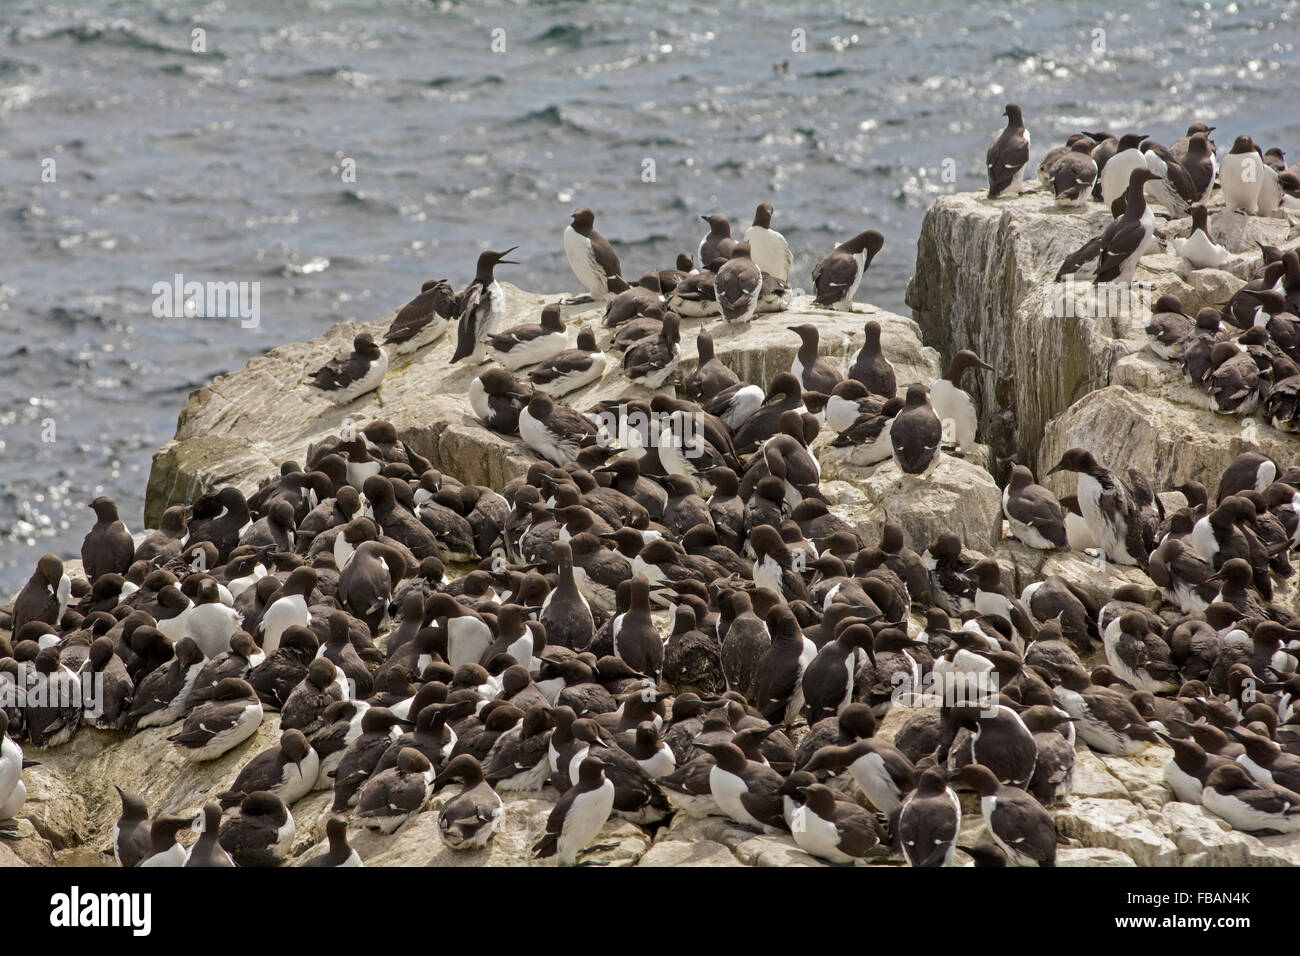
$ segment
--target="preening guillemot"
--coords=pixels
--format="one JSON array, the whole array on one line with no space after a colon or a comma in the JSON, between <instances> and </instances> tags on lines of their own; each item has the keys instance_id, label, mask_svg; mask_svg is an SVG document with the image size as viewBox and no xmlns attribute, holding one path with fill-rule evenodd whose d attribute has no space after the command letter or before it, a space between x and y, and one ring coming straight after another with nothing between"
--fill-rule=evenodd
<instances>
[{"instance_id":1,"label":"preening guillemot","mask_svg":"<svg viewBox=\"0 0 1300 956\"><path fill-rule=\"evenodd\" d=\"M812 271L812 278L815 292L814 301L817 306L844 311L853 311L853 298L863 275L884 244L883 236L875 230L867 230L838 245L815 265Z\"/></svg>"}]
</instances>

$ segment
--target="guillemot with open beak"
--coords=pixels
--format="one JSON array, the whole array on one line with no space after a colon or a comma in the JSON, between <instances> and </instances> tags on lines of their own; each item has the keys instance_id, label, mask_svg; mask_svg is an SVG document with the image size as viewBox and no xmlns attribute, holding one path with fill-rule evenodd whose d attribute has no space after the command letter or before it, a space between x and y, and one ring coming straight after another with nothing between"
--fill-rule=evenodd
<instances>
[{"instance_id":1,"label":"guillemot with open beak","mask_svg":"<svg viewBox=\"0 0 1300 956\"><path fill-rule=\"evenodd\" d=\"M458 303L460 309L456 348L450 360L453 364L471 356L475 364L481 363L485 356L485 349L491 335L497 332L505 314L505 301L504 294L494 276L495 266L518 263L505 257L517 247L512 247L502 252L486 251L478 257L475 279L460 294Z\"/></svg>"}]
</instances>

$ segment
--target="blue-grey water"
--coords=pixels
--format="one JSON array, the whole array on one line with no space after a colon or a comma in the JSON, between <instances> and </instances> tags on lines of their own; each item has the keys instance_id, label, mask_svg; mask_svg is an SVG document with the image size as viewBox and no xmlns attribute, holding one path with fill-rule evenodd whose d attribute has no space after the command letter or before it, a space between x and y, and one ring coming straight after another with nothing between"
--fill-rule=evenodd
<instances>
[{"instance_id":1,"label":"blue-grey water","mask_svg":"<svg viewBox=\"0 0 1300 956\"><path fill-rule=\"evenodd\" d=\"M1218 125L1220 144L1242 131L1300 154L1300 118L1295 107L1297 8L1268 2L839 2L428 3L423 0L230 0L208 3L71 0L57 4L7 1L0 8L0 594L17 588L44 550L75 555L93 516L86 503L98 493L114 495L130 528L138 530L151 453L171 436L188 391L277 344L313 336L341 319L369 320L406 300L427 277L467 283L478 251L518 244L522 264L499 273L527 289L573 289L559 235L575 205L590 205L632 277L697 244L701 213L723 211L743 227L758 202L769 201L796 254L795 284L834 243L869 227L888 237L858 297L901 312L921 218L935 194L982 187L984 152L1007 100L1022 103L1038 157L1072 130L1103 127L1173 139L1194 119ZM152 287L180 273L186 280L260 282L260 326L244 329L237 319L154 318Z\"/></svg>"}]
</instances>

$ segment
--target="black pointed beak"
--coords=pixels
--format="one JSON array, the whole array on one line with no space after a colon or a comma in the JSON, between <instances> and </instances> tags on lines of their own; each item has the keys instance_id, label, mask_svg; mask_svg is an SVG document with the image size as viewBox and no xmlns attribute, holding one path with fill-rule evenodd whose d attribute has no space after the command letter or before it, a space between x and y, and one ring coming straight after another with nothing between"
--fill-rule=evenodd
<instances>
[{"instance_id":1,"label":"black pointed beak","mask_svg":"<svg viewBox=\"0 0 1300 956\"><path fill-rule=\"evenodd\" d=\"M511 247L503 252L498 260L498 264L520 264L516 261L503 258L519 247L515 246L516 247Z\"/></svg>"}]
</instances>

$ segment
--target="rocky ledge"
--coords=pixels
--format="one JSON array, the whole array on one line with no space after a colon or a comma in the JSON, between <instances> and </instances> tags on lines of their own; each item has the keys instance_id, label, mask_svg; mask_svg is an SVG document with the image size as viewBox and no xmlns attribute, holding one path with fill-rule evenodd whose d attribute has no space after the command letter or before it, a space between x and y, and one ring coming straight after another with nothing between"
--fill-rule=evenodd
<instances>
[{"instance_id":1,"label":"rocky ledge","mask_svg":"<svg viewBox=\"0 0 1300 956\"><path fill-rule=\"evenodd\" d=\"M997 466L1021 462L1041 476L1072 446L1088 447L1102 459L1141 468L1158 488L1193 480L1215 481L1234 456L1251 449L1285 461L1295 459L1296 439L1273 429L1209 412L1205 395L1188 385L1177 368L1149 351L1145 329L1150 307L1160 295L1176 294L1189 316L1206 306L1222 307L1261 263L1260 242L1289 249L1300 242L1300 220L1280 214L1277 218L1250 217L1225 211L1216 191L1209 219L1211 234L1233 254L1220 269L1190 269L1178 256L1162 253L1143 256L1134 279L1149 288L1097 304L1090 286L1054 282L1063 259L1103 229L1111 217L1095 203L1083 210L1059 208L1049 193L1035 188L1016 198L991 201L973 192L940 197L927 212L918 243L917 264L907 297L925 341L946 357L963 348L972 349L997 369L995 375L970 383ZM1187 234L1191 219L1170 219L1155 205L1158 238Z\"/></svg>"},{"instance_id":2,"label":"rocky ledge","mask_svg":"<svg viewBox=\"0 0 1300 956\"><path fill-rule=\"evenodd\" d=\"M766 386L791 364L798 340L786 327L810 320L820 327L823 354L844 361L858 347L867 318L882 323L884 352L896 366L899 385L931 382L956 348L972 348L996 367L995 375L966 381L978 400L985 440L967 460L945 455L926 476L903 476L892 462L861 468L821 445L824 491L837 514L854 524L868 544L877 540L885 511L903 527L908 544L920 551L942 530L955 530L969 547L995 556L1015 589L1057 574L1101 602L1122 584L1137 584L1154 600L1157 590L1143 572L1079 554L1035 552L1008 537L1000 515L1001 493L991 474L1012 460L1029 463L1040 477L1067 446L1082 445L1108 461L1139 467L1162 489L1187 479L1213 480L1239 451L1254 448L1283 461L1300 461L1300 439L1206 411L1204 398L1146 348L1145 314L1062 314L1053 278L1062 258L1102 228L1103 211L1061 212L1045 195L1033 191L1014 200L990 202L972 194L944 197L928 213L918 247L917 270L908 296L918 321L860 305L854 314L814 310L804 298L741 329L709 321L719 358L743 378ZM190 395L173 440L157 453L149 482L146 518L152 528L165 508L229 482L247 492L344 426L382 418L434 466L463 481L500 487L532 461L518 443L485 430L473 416L465 393L475 369L449 365L454 336L394 364L380 389L347 406L335 406L305 384L311 371L349 346L358 326L341 323L311 342L284 345ZM211 764L185 764L165 740L175 727L152 728L128 738L87 729L60 748L37 753L17 839L0 841L0 863L107 862L118 806L112 783L143 794L153 813L193 811L232 782L243 763L278 739L278 717L270 714L254 737ZM1201 807L1175 802L1161 775L1171 751L1157 745L1135 758L1105 757L1078 749L1073 794L1052 811L1061 837L1061 865L1299 865L1300 834L1261 838L1234 831ZM679 817L655 829L611 819L591 860L610 865L819 865L788 837L759 835L720 819ZM456 855L433 835L436 814L426 811L392 837L354 831L354 845L370 865L524 865L557 795L506 796L506 822L489 850ZM1151 284L1150 299L1172 291L1190 313L1204 305L1222 306L1259 261L1256 239L1285 247L1297 244L1294 221L1238 217L1218 211L1210 226L1235 254L1223 270L1188 271L1166 254L1144 257L1137 278ZM321 845L330 796L319 791L294 804L297 834L290 862L299 862ZM630 391L613 361L604 378L566 400L578 408ZM534 319L543 304L559 299L504 285L510 323ZM963 844L979 844L983 827L974 799L964 797ZM599 325L600 312L590 307L563 308L570 331ZM694 367L697 320L683 322L683 372ZM893 707L878 734L888 741L915 710ZM1161 234L1176 233L1184 224L1158 219ZM391 315L363 328L382 333ZM895 865L902 861L881 856L871 863Z\"/></svg>"}]
</instances>

